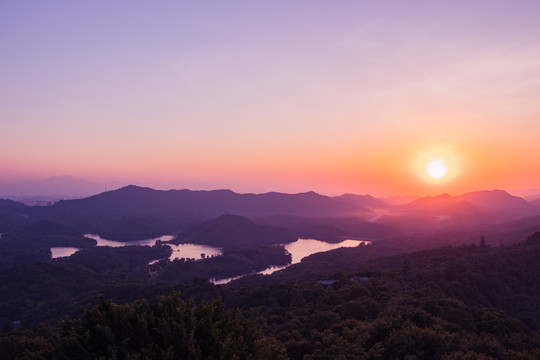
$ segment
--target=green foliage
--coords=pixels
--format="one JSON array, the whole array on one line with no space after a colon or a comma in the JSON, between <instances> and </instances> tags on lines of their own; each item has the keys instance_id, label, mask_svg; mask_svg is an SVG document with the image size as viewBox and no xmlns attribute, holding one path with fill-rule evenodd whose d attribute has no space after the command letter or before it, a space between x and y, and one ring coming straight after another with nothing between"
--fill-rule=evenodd
<instances>
[{"instance_id":1,"label":"green foliage","mask_svg":"<svg viewBox=\"0 0 540 360\"><path fill-rule=\"evenodd\" d=\"M10 268L15 266L49 260L51 257L51 253L49 248L34 248L22 249L19 248L15 249L1 249L0 252L0 270Z\"/></svg>"},{"instance_id":2,"label":"green foliage","mask_svg":"<svg viewBox=\"0 0 540 360\"><path fill-rule=\"evenodd\" d=\"M284 349L276 342L264 334L254 318L247 318L238 310L224 310L220 299L195 305L192 300L184 301L177 294L167 297L163 297L154 303L143 301L127 305L119 305L104 300L92 310L86 312L81 320L72 320L64 322L55 355L56 359L88 359L92 358L117 359L286 359Z\"/></svg>"},{"instance_id":3,"label":"green foliage","mask_svg":"<svg viewBox=\"0 0 540 360\"><path fill-rule=\"evenodd\" d=\"M188 229L179 234L178 238L173 241L173 243L195 243L228 248L235 247L252 247L258 245L268 245L289 243L297 240L297 236L284 228L271 226L259 225L248 219L237 215L223 215L213 219L209 220Z\"/></svg>"},{"instance_id":4,"label":"green foliage","mask_svg":"<svg viewBox=\"0 0 540 360\"><path fill-rule=\"evenodd\" d=\"M54 335L50 334L42 334L23 329L7 334L0 334L0 353L3 359L34 360L40 360L51 359L51 356L54 349Z\"/></svg>"},{"instance_id":5,"label":"green foliage","mask_svg":"<svg viewBox=\"0 0 540 360\"><path fill-rule=\"evenodd\" d=\"M168 217L143 216L139 217L126 217L109 220L95 226L94 232L99 233L103 238L123 241L140 240L158 237L164 234L171 234L176 232L180 229L185 226L184 222L174 217Z\"/></svg>"},{"instance_id":6,"label":"green foliage","mask_svg":"<svg viewBox=\"0 0 540 360\"><path fill-rule=\"evenodd\" d=\"M0 269L6 269L14 266L34 263L40 261L45 261L51 258L50 247L70 247L87 248L95 246L96 242L83 236L81 232L70 226L60 222L44 220L31 223L27 226L16 228L6 234L2 234L2 238L0 241Z\"/></svg>"},{"instance_id":7,"label":"green foliage","mask_svg":"<svg viewBox=\"0 0 540 360\"><path fill-rule=\"evenodd\" d=\"M7 317L10 321L21 320L22 325L26 327L34 327L43 322L57 321L66 314L79 315L81 309L76 302L88 292L94 296L104 286L110 283L121 283L129 281L140 281L144 283L150 280L147 263L154 259L170 256L170 248L165 246L155 246L153 247L125 247L121 248L99 247L82 250L70 257L55 259L49 262L40 262L14 267L0 271L0 317ZM10 330L2 328L0 331Z\"/></svg>"},{"instance_id":8,"label":"green foliage","mask_svg":"<svg viewBox=\"0 0 540 360\"><path fill-rule=\"evenodd\" d=\"M21 203L9 200L4 199L0 199L0 233L6 232L12 229L22 225L28 222L28 218L31 212L31 208Z\"/></svg>"},{"instance_id":9,"label":"green foliage","mask_svg":"<svg viewBox=\"0 0 540 360\"><path fill-rule=\"evenodd\" d=\"M93 306L96 292L101 291L118 303L103 300L79 319L65 321L63 327L49 334L21 330L0 336L0 345L9 358L43 358L166 359L170 358L203 359L269 359L273 358L314 359L540 359L540 336L536 329L540 316L536 307L540 299L539 268L540 245L534 240L515 246L498 248L471 246L442 248L387 257L377 257L372 247L344 249L311 257L298 267L300 275L294 273L295 267L271 277L257 276L222 287L214 286L203 279L181 284L151 283L145 266L149 260L162 255L163 248L88 249L71 258L51 263L14 268L0 272L0 280L11 292L1 296L0 320L8 326L14 314L20 315L25 326L38 324L42 313L53 319L63 312L61 308L74 299L78 308ZM199 271L208 271L217 257L198 262L186 261L166 265L160 272L174 271L169 280L173 282L188 273L190 279ZM231 259L265 258L268 248L248 250L227 250L220 266L226 267ZM170 294L179 289L183 294L163 297L155 301L132 301L137 297L151 298L159 294ZM409 262L408 287L403 286L403 263ZM318 279L334 279L332 285L320 285ZM245 316L254 309L258 309L258 316ZM130 282L119 281L127 275ZM26 310L18 313L22 303ZM208 270L196 267L203 264Z\"/></svg>"},{"instance_id":10,"label":"green foliage","mask_svg":"<svg viewBox=\"0 0 540 360\"><path fill-rule=\"evenodd\" d=\"M222 255L195 261L188 259L178 259L171 262L167 260L159 263L151 268L159 272L158 279L174 283L191 281L195 278L203 278L210 279L215 278L220 279L238 276L255 271L263 270L272 265L285 265L291 263L291 255L287 253L283 246L258 246L246 248L227 248Z\"/></svg>"}]
</instances>

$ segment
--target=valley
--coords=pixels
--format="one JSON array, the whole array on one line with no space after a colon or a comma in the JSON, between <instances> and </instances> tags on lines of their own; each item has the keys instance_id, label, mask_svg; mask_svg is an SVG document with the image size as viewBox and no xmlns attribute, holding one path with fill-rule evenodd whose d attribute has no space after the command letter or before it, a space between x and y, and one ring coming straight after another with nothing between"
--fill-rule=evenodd
<instances>
[{"instance_id":1,"label":"valley","mask_svg":"<svg viewBox=\"0 0 540 360\"><path fill-rule=\"evenodd\" d=\"M228 191L192 192L184 190L166 192L132 186L82 199L61 201L49 206L34 207L3 200L0 209L1 294L0 299L0 350L17 358L20 349L11 347L22 340L24 349L50 357L65 353L66 335L38 335L47 329L55 334L58 322L67 316L73 320L110 306L134 307L139 302L194 301L188 306L205 306L215 301L223 301L223 311L239 309L247 321L264 322L256 340L273 343L272 357L323 359L331 354L354 353L356 359L373 358L380 352L392 352L392 336L410 336L415 345L398 351L418 355L418 349L437 358L477 353L489 358L501 350L507 358L533 358L538 355L540 317L535 304L540 298L538 253L540 228L540 206L500 191L416 199L406 204L392 205L371 197L359 196L326 197L315 193L291 194L236 194ZM392 335L384 330L390 316L398 316ZM469 338L479 337L474 344L465 342L458 332L466 332ZM250 308L260 310L259 321L249 315ZM441 348L419 341L427 335ZM520 336L520 341L507 342L503 336ZM117 348L120 334L108 347ZM489 333L491 345L481 343ZM80 325L69 326L93 326L86 320ZM43 346L33 343L41 336ZM331 340L333 347L321 345ZM117 326L109 322L100 326Z\"/></svg>"}]
</instances>

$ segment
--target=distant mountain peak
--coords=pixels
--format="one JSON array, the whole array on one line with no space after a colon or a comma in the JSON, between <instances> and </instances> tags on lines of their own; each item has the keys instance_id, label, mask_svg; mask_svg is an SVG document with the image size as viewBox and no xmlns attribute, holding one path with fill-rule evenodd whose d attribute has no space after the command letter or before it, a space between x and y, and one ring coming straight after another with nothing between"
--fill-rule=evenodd
<instances>
[{"instance_id":1,"label":"distant mountain peak","mask_svg":"<svg viewBox=\"0 0 540 360\"><path fill-rule=\"evenodd\" d=\"M369 198L376 199L376 198L369 194L359 194L349 193L345 193L336 197L339 197L337 198L352 197L356 197Z\"/></svg>"},{"instance_id":2,"label":"distant mountain peak","mask_svg":"<svg viewBox=\"0 0 540 360\"><path fill-rule=\"evenodd\" d=\"M487 210L501 212L505 212L519 210L530 210L534 205L521 198L514 196L503 190L496 189L494 190L484 190L471 192L456 196L452 196L446 193L435 196L430 196L417 199L406 205L404 207L412 210L434 212L443 212L454 211L458 209L472 211L483 211Z\"/></svg>"},{"instance_id":3,"label":"distant mountain peak","mask_svg":"<svg viewBox=\"0 0 540 360\"><path fill-rule=\"evenodd\" d=\"M447 204L455 202L456 198L447 193L444 193L439 195L433 196L428 196L417 199L408 204L409 205L433 204L440 204L447 203Z\"/></svg>"},{"instance_id":4,"label":"distant mountain peak","mask_svg":"<svg viewBox=\"0 0 540 360\"><path fill-rule=\"evenodd\" d=\"M477 195L488 195L507 196L514 197L506 191L501 189L493 189L489 190L479 190L465 193L460 196Z\"/></svg>"},{"instance_id":5,"label":"distant mountain peak","mask_svg":"<svg viewBox=\"0 0 540 360\"><path fill-rule=\"evenodd\" d=\"M522 198L509 194L506 190L495 189L493 190L485 190L466 193L458 197L473 204L494 210L500 210L502 211L518 209L527 209L531 207L530 203Z\"/></svg>"},{"instance_id":6,"label":"distant mountain peak","mask_svg":"<svg viewBox=\"0 0 540 360\"><path fill-rule=\"evenodd\" d=\"M81 197L93 195L104 191L105 186L103 185L80 179L75 178L69 175L63 175L59 176L53 176L42 180L24 181L17 182L0 186L0 195L9 196L19 196L30 197L34 196L57 197Z\"/></svg>"},{"instance_id":7,"label":"distant mountain peak","mask_svg":"<svg viewBox=\"0 0 540 360\"><path fill-rule=\"evenodd\" d=\"M369 194L361 195L349 193L345 193L345 194L335 197L337 199L349 201L366 208L385 208L391 206L383 200L376 198Z\"/></svg>"},{"instance_id":8,"label":"distant mountain peak","mask_svg":"<svg viewBox=\"0 0 540 360\"><path fill-rule=\"evenodd\" d=\"M148 190L152 190L157 191L159 190L155 190L148 187L144 187L132 184L128 185L113 191L131 191Z\"/></svg>"},{"instance_id":9,"label":"distant mountain peak","mask_svg":"<svg viewBox=\"0 0 540 360\"><path fill-rule=\"evenodd\" d=\"M428 198L435 199L450 199L454 198L453 196L447 193L443 193L443 194L428 197Z\"/></svg>"}]
</instances>

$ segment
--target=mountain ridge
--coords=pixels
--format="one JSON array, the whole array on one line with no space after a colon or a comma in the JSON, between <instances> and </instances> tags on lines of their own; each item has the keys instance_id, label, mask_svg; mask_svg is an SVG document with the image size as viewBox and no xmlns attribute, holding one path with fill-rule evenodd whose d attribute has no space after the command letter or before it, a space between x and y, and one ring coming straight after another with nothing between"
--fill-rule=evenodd
<instances>
[{"instance_id":1,"label":"mountain ridge","mask_svg":"<svg viewBox=\"0 0 540 360\"><path fill-rule=\"evenodd\" d=\"M254 220L266 222L265 218L276 217L267 224L288 227L303 234L318 234L334 241L341 234L364 236L368 225L406 229L413 232L441 226L454 226L458 224L492 224L540 214L540 204L532 203L501 190L485 190L453 196L446 193L420 198L406 204L393 206L370 195L345 194L333 197L322 195L312 191L294 194L276 192L240 194L228 189L208 190L160 190L133 185L129 185L119 189L107 191L82 199L62 200L52 205L27 207L4 201L4 211L0 211L0 230L5 231L28 222L47 219L68 223L86 233L102 233L120 240L142 239L152 234L176 234L202 221L228 214L242 216ZM280 215L298 218L288 226L288 220ZM350 218L353 223L335 222L337 218L345 219ZM147 229L139 234L133 228ZM133 223L142 225L133 227Z\"/></svg>"},{"instance_id":2,"label":"mountain ridge","mask_svg":"<svg viewBox=\"0 0 540 360\"><path fill-rule=\"evenodd\" d=\"M495 189L493 190L485 190L469 192L454 196L444 193L439 195L422 197L402 206L403 207L409 209L430 207L434 210L441 209L461 202L465 202L486 210L497 211L505 210L528 209L534 208L530 202L520 197L509 194L506 190Z\"/></svg>"},{"instance_id":3,"label":"mountain ridge","mask_svg":"<svg viewBox=\"0 0 540 360\"><path fill-rule=\"evenodd\" d=\"M66 200L60 201L50 207L56 211L63 211L79 209L88 206L105 213L111 213L131 215L135 214L140 215L150 211L161 213L187 213L198 214L212 217L228 213L240 215L252 215L296 214L300 213L312 216L324 216L337 213L356 213L370 211L365 207L346 201L329 197L312 192L290 194L273 192L260 194L241 194L228 190L157 190L146 187L141 187L130 185L119 189L105 192L84 199Z\"/></svg>"}]
</instances>

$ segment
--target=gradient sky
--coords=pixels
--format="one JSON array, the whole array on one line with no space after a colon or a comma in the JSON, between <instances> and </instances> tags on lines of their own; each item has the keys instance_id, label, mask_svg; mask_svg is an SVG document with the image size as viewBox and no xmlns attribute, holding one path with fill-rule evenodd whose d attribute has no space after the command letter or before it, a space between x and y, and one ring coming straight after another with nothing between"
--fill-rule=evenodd
<instances>
[{"instance_id":1,"label":"gradient sky","mask_svg":"<svg viewBox=\"0 0 540 360\"><path fill-rule=\"evenodd\" d=\"M5 1L0 3L0 182L38 179L65 174L98 182L119 181L156 187L204 189L229 188L239 192L296 192L312 190L331 195L347 192L370 193L377 196L455 194L476 190L500 188L511 190L540 187L540 1L104 1ZM449 178L439 182L427 180L421 170L427 157L443 154L451 165Z\"/></svg>"}]
</instances>

